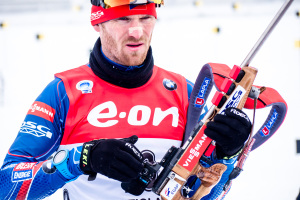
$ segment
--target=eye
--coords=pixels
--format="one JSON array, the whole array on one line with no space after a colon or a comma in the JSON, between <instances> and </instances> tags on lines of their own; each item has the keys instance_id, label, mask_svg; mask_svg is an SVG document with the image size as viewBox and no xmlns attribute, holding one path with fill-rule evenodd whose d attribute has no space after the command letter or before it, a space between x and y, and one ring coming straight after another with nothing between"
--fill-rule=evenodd
<instances>
[{"instance_id":1,"label":"eye","mask_svg":"<svg viewBox=\"0 0 300 200\"><path fill-rule=\"evenodd\" d=\"M155 17L151 16L147 15L147 16L142 17L141 20L150 20L154 18Z\"/></svg>"},{"instance_id":2,"label":"eye","mask_svg":"<svg viewBox=\"0 0 300 200\"><path fill-rule=\"evenodd\" d=\"M147 15L142 17L141 16L140 21L143 23L148 23L146 24L151 23L155 20L155 17L150 15Z\"/></svg>"},{"instance_id":3,"label":"eye","mask_svg":"<svg viewBox=\"0 0 300 200\"><path fill-rule=\"evenodd\" d=\"M148 16L147 16L140 18L145 20L146 19L150 19L152 17Z\"/></svg>"},{"instance_id":4,"label":"eye","mask_svg":"<svg viewBox=\"0 0 300 200\"><path fill-rule=\"evenodd\" d=\"M127 22L125 21L129 21L131 20L127 17L122 17L117 19L119 21L120 21Z\"/></svg>"}]
</instances>

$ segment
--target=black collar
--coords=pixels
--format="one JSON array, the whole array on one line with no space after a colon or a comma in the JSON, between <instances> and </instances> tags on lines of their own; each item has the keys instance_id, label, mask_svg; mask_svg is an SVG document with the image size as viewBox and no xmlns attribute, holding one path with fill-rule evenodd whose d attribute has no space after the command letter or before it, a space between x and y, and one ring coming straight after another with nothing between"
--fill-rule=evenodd
<instances>
[{"instance_id":1,"label":"black collar","mask_svg":"<svg viewBox=\"0 0 300 200\"><path fill-rule=\"evenodd\" d=\"M105 81L118 86L126 88L135 88L139 87L143 85L151 78L153 71L154 62L152 54L152 50L150 46L145 60L143 64L143 67L139 68L129 71L124 71L120 70L115 67L105 59L100 50L101 46L100 37L96 42L90 56L89 62L92 70L97 76Z\"/></svg>"}]
</instances>

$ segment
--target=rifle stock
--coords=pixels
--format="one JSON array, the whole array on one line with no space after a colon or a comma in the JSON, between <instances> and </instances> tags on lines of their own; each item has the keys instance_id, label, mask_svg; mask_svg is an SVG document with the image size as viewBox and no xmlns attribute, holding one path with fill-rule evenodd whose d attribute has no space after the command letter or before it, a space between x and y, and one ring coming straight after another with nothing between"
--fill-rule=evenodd
<instances>
[{"instance_id":1,"label":"rifle stock","mask_svg":"<svg viewBox=\"0 0 300 200\"><path fill-rule=\"evenodd\" d=\"M212 141L212 140L203 133L206 128L206 124L210 121L212 121L216 114L220 113L228 107L235 107L242 109L248 97L258 70L251 67L243 67L241 70L235 66L231 74L238 72L242 77L239 82L238 82L233 79L230 80L230 85L234 84L234 90L228 94L228 91L217 92L213 101L214 105L200 123L199 128L194 129L192 135L181 148L183 152L177 162L172 169L171 172L176 174L177 178L170 179L159 192L160 196L165 200L194 199L199 199L208 194L211 190L219 181L222 175L226 170L227 167L223 164L215 164L208 168L203 167L199 162L199 160L206 150ZM193 195L192 197L182 197L182 190L192 190L184 185L187 179L195 174L201 181L201 185ZM226 79L223 84L229 84ZM168 190L169 191L173 192L171 196L170 192L166 195ZM214 63L210 63L210 65L214 65Z\"/></svg>"}]
</instances>

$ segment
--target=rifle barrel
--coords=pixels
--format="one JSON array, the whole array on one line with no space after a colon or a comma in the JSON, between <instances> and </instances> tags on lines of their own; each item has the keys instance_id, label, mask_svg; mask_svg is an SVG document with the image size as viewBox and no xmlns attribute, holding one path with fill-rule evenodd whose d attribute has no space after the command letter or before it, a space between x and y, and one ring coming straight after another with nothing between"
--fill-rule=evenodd
<instances>
[{"instance_id":1,"label":"rifle barrel","mask_svg":"<svg viewBox=\"0 0 300 200\"><path fill-rule=\"evenodd\" d=\"M250 63L256 54L267 38L281 19L293 1L294 0L287 0L282 6L273 19L266 29L260 37L259 39L248 54L240 66L241 67L245 67L249 66Z\"/></svg>"}]
</instances>

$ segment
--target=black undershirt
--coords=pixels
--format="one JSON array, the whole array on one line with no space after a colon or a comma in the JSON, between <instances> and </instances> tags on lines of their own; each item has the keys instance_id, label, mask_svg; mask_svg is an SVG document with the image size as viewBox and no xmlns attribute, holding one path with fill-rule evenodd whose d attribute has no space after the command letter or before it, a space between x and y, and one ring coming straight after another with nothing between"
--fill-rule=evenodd
<instances>
[{"instance_id":1,"label":"black undershirt","mask_svg":"<svg viewBox=\"0 0 300 200\"><path fill-rule=\"evenodd\" d=\"M90 55L89 63L93 72L100 78L107 82L121 87L128 88L136 88L141 86L145 84L151 78L153 71L154 62L152 54L152 50L150 46L145 60L142 67L133 69L128 71L121 70L117 67L116 67L104 57L101 51L101 42L99 38L96 42L92 51Z\"/></svg>"}]
</instances>

